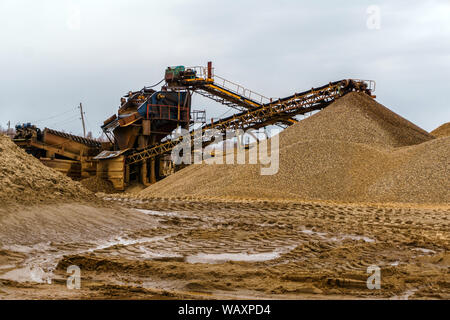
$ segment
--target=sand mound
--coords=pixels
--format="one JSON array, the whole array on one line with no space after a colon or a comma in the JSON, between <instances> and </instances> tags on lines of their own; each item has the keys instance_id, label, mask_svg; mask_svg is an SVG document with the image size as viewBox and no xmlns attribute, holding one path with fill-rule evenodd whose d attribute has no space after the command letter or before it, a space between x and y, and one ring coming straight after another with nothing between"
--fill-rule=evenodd
<instances>
[{"instance_id":1,"label":"sand mound","mask_svg":"<svg viewBox=\"0 0 450 320\"><path fill-rule=\"evenodd\" d=\"M81 183L85 188L95 193L99 192L108 193L115 193L116 191L114 188L113 184L109 181L93 176L94 177L87 178L82 180Z\"/></svg>"},{"instance_id":2,"label":"sand mound","mask_svg":"<svg viewBox=\"0 0 450 320\"><path fill-rule=\"evenodd\" d=\"M69 199L85 199L93 196L90 192L82 187L80 184L44 165L38 160L25 152L14 144L9 137L0 134L0 200L4 203L36 203L46 200Z\"/></svg>"},{"instance_id":3,"label":"sand mound","mask_svg":"<svg viewBox=\"0 0 450 320\"><path fill-rule=\"evenodd\" d=\"M361 144L323 140L310 140L303 142L299 142L280 149L280 163L279 172L272 176L260 176L260 165L192 165L146 189L140 194L161 196L166 195L229 197L234 198L289 198L322 199L343 199L356 200L354 193L355 184L362 184L358 176L370 168L370 164L377 163L376 159L386 155L377 149ZM358 162L360 158L373 159L372 163ZM355 173L349 174L353 169ZM363 179L369 179L368 175Z\"/></svg>"},{"instance_id":4,"label":"sand mound","mask_svg":"<svg viewBox=\"0 0 450 320\"><path fill-rule=\"evenodd\" d=\"M323 110L302 121L297 125L286 129L280 137L280 146L284 147L302 140L328 140L352 142L368 144L385 148L407 146L421 143L433 139L429 133L413 124L372 99L368 95L354 92L346 95L335 102Z\"/></svg>"},{"instance_id":5,"label":"sand mound","mask_svg":"<svg viewBox=\"0 0 450 320\"><path fill-rule=\"evenodd\" d=\"M383 173L368 189L368 194L381 201L396 202L394 201L425 203L450 203L450 137L439 138L422 144L410 147L402 148L389 155L389 165L384 168Z\"/></svg>"},{"instance_id":6,"label":"sand mound","mask_svg":"<svg viewBox=\"0 0 450 320\"><path fill-rule=\"evenodd\" d=\"M142 196L156 196L160 197L179 196L234 198L300 199L309 200L331 200L347 202L393 202L446 203L450 202L448 190L449 173L447 160L450 155L449 140L437 141L429 134L363 94L351 93L340 99L324 110L292 126L280 134L280 163L278 173L272 176L260 176L260 165L192 165L140 192Z\"/></svg>"},{"instance_id":7,"label":"sand mound","mask_svg":"<svg viewBox=\"0 0 450 320\"><path fill-rule=\"evenodd\" d=\"M436 137L445 137L450 136L450 122L448 122L440 126L431 132L432 135Z\"/></svg>"}]
</instances>

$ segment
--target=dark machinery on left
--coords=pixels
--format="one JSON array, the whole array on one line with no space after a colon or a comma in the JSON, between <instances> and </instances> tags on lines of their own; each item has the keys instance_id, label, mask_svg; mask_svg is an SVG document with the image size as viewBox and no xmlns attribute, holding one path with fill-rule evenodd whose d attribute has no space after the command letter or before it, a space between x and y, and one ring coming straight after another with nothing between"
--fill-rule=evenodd
<instances>
[{"instance_id":1,"label":"dark machinery on left","mask_svg":"<svg viewBox=\"0 0 450 320\"><path fill-rule=\"evenodd\" d=\"M110 143L103 143L93 140L46 128L42 131L34 125L30 123L20 125L16 125L16 133L13 140L16 144L24 149L28 153L34 156L46 165L77 180L91 176L96 174L96 163L92 158L105 148L110 148Z\"/></svg>"}]
</instances>

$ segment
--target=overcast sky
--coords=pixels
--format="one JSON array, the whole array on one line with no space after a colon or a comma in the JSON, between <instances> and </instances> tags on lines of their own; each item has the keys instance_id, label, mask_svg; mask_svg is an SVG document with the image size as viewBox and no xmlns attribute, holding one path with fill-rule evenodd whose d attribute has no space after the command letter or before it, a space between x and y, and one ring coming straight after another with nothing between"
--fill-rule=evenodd
<instances>
[{"instance_id":1,"label":"overcast sky","mask_svg":"<svg viewBox=\"0 0 450 320\"><path fill-rule=\"evenodd\" d=\"M269 97L279 98L336 80L347 78L372 79L377 81L376 100L428 131L450 120L450 105L448 96L450 92L450 1L363 0L285 1L214 1L210 0L188 1L152 1L126 0L120 1L0 0L0 124L4 129L7 123L33 122L42 128L49 127L79 134L83 131L76 107L81 101L85 109L88 129L99 136L101 123L117 111L121 96L130 90L137 90L156 83L163 78L165 67L172 65L204 65L211 59L217 74ZM192 107L207 110L208 118L222 115L228 108L195 96Z\"/></svg>"}]
</instances>

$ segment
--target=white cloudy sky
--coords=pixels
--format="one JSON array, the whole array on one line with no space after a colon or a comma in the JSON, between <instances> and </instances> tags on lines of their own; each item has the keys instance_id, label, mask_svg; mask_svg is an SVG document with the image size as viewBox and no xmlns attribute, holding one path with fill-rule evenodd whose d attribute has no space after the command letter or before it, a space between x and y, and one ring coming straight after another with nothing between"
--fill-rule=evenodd
<instances>
[{"instance_id":1,"label":"white cloudy sky","mask_svg":"<svg viewBox=\"0 0 450 320\"><path fill-rule=\"evenodd\" d=\"M278 98L335 80L346 78L376 79L378 101L427 130L431 130L444 122L450 121L450 106L448 95L450 91L450 0L408 1L404 0L288 1L228 1L196 0L190 1L98 0L94 1L28 0L0 0L0 125L5 127L7 123L30 122L79 134L81 127L75 108L82 101L86 112L88 129L99 135L101 122L116 112L121 96L129 90L135 90L162 80L166 65L205 65L208 60L212 60L217 74L246 86L267 96ZM218 116L228 110L224 107L204 99L194 98L196 109L208 108L208 117ZM379 6L381 15L380 29L369 29L367 8L372 5Z\"/></svg>"}]
</instances>

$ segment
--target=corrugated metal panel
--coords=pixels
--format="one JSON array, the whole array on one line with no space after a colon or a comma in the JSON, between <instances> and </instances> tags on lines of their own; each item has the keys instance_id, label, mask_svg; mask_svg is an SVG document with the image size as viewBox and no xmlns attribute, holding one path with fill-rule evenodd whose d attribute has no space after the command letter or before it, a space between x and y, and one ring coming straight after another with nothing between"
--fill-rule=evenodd
<instances>
[{"instance_id":1,"label":"corrugated metal panel","mask_svg":"<svg viewBox=\"0 0 450 320\"><path fill-rule=\"evenodd\" d=\"M78 136L77 136L63 132L62 132L47 128L45 128L44 133L47 132L54 135L69 139L76 142L83 144L87 146L101 149L101 143L97 141Z\"/></svg>"},{"instance_id":2,"label":"corrugated metal panel","mask_svg":"<svg viewBox=\"0 0 450 320\"><path fill-rule=\"evenodd\" d=\"M130 149L123 149L125 150L113 151L103 151L92 159L96 160L109 159L115 158L121 155L125 152L129 150Z\"/></svg>"}]
</instances>

